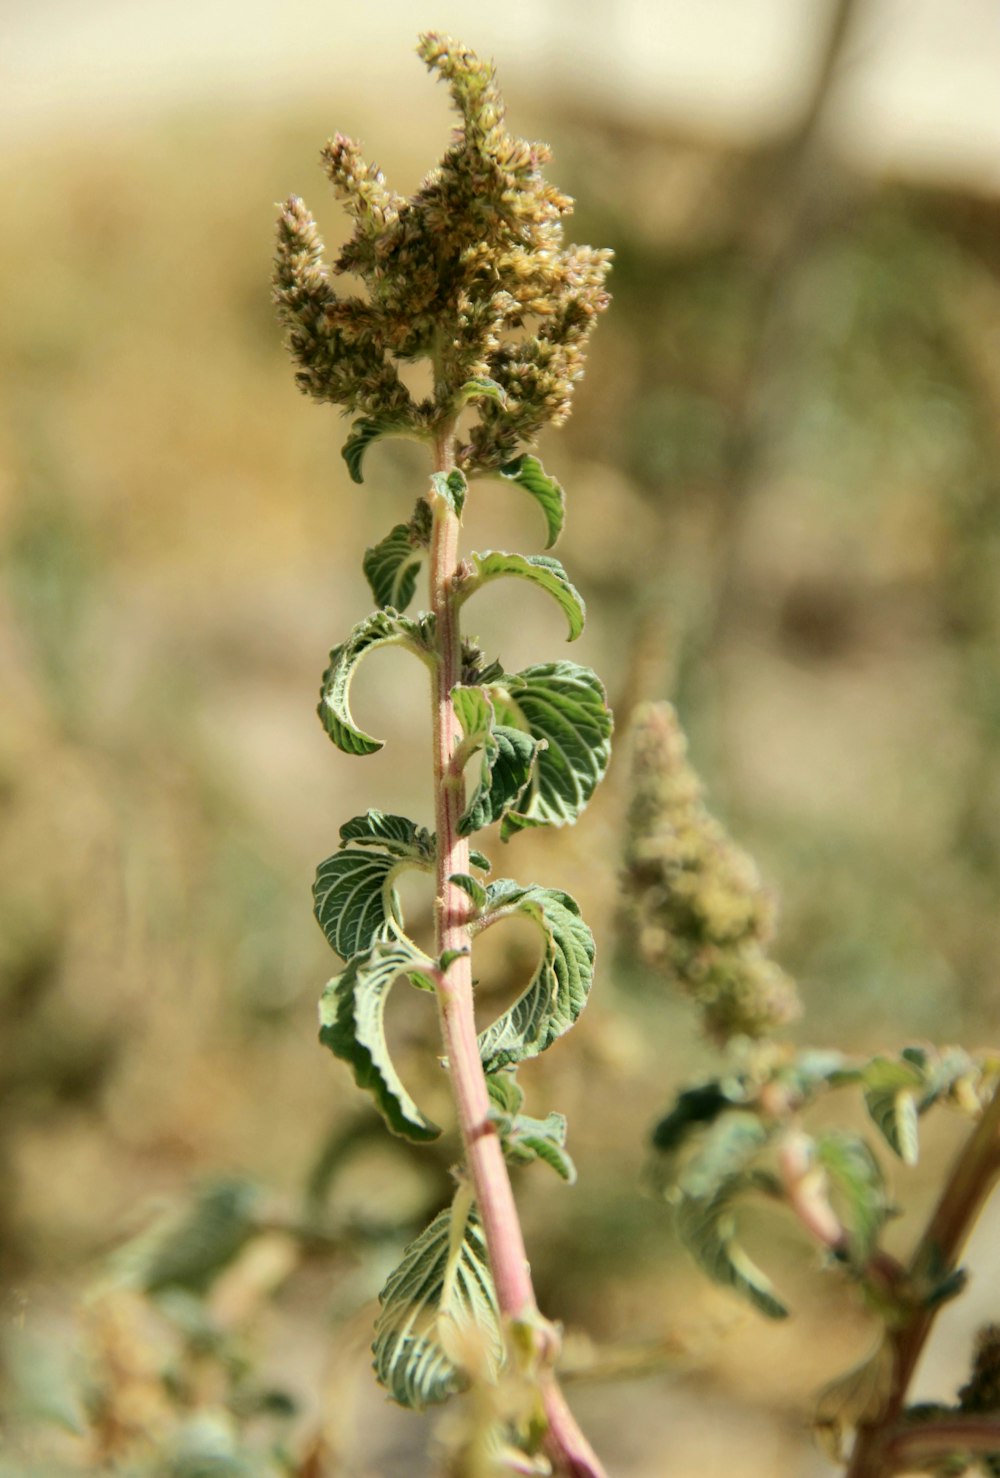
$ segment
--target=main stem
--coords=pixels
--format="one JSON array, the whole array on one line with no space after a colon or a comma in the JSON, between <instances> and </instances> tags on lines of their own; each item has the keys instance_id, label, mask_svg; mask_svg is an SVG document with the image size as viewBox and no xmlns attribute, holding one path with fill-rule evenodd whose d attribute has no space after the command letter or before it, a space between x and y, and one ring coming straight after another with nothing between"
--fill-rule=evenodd
<instances>
[{"instance_id":1,"label":"main stem","mask_svg":"<svg viewBox=\"0 0 1000 1478\"><path fill-rule=\"evenodd\" d=\"M1000 1092L998 1088L960 1152L912 1258L909 1270L910 1280L918 1292L931 1274L940 1279L955 1269L964 1244L1000 1174ZM884 1478L905 1468L909 1435L898 1430L911 1382L940 1304L923 1300L916 1304L910 1318L888 1336L892 1344L893 1374L891 1393L878 1421L859 1427L846 1478ZM931 1422L920 1432L925 1442L937 1435L937 1423Z\"/></svg>"},{"instance_id":2,"label":"main stem","mask_svg":"<svg viewBox=\"0 0 1000 1478\"><path fill-rule=\"evenodd\" d=\"M469 846L457 829L465 801L462 777L453 772L451 761L462 736L451 698L452 689L462 681L461 638L456 602L459 520L443 499L435 497L430 560L430 594L436 641L433 740L433 771L437 841L436 948L439 956L459 951L441 975L437 992L442 1033L467 1166L483 1227L501 1316L507 1323L523 1321L542 1330L520 1223L499 1135L490 1115L490 1102L477 1042L470 949L470 900L464 891L449 880L455 874L469 873ZM550 1368L551 1352L541 1351L541 1386L548 1425L547 1448L557 1472L571 1478L605 1478L604 1470L578 1427ZM435 442L435 471L447 474L454 466L451 450L454 425L443 426Z\"/></svg>"}]
</instances>

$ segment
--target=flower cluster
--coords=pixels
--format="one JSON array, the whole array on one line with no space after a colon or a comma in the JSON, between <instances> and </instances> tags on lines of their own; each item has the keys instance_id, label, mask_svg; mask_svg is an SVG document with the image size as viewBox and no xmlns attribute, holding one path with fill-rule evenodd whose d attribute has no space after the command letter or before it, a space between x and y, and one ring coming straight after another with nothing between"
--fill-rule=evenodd
<instances>
[{"instance_id":1,"label":"flower cluster","mask_svg":"<svg viewBox=\"0 0 1000 1478\"><path fill-rule=\"evenodd\" d=\"M313 219L297 196L286 202L279 219L274 294L303 391L400 433L429 437L467 402L477 402L480 416L466 443L455 448L457 464L466 472L492 471L510 461L548 423L559 424L568 416L573 385L582 373L585 342L609 299L604 287L611 253L584 246L563 246L562 222L573 202L545 181L541 167L549 158L547 147L518 140L507 131L493 67L454 41L432 33L422 36L417 52L447 82L462 122L448 151L411 200L393 193L351 140L337 134L321 155L334 190L356 222L354 234L330 268ZM416 405L399 377L396 363L429 356L436 376L433 396ZM346 272L361 278L368 296L337 296L332 279Z\"/></svg>"},{"instance_id":2,"label":"flower cluster","mask_svg":"<svg viewBox=\"0 0 1000 1478\"><path fill-rule=\"evenodd\" d=\"M637 713L633 737L632 796L628 820L624 879L626 932L643 962L677 983L701 1008L707 1033L719 1041L741 1034L757 1037L799 1014L795 984L766 954L776 926L774 904L751 858L736 846L703 804L703 787L687 759L686 742L672 707L665 703L645 704Z\"/></svg>"}]
</instances>

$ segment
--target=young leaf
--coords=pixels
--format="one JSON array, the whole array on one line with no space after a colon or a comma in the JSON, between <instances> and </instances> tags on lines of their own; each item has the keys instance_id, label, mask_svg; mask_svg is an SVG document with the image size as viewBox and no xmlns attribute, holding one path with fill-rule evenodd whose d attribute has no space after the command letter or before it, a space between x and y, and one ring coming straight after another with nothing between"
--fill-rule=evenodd
<instances>
[{"instance_id":1,"label":"young leaf","mask_svg":"<svg viewBox=\"0 0 1000 1478\"><path fill-rule=\"evenodd\" d=\"M501 467L498 474L501 478L514 482L522 487L535 499L545 516L547 531L546 548L551 548L556 542L562 530L565 512L565 494L559 483L545 473L540 460L529 454L525 454Z\"/></svg>"},{"instance_id":2,"label":"young leaf","mask_svg":"<svg viewBox=\"0 0 1000 1478\"><path fill-rule=\"evenodd\" d=\"M429 656L426 640L426 618L421 622L414 621L390 611L378 611L368 616L353 629L347 641L331 650L329 666L323 675L318 712L325 730L336 745L345 753L361 755L375 753L384 743L366 734L355 725L349 707L350 686L359 662L367 653L387 645L404 645L426 661Z\"/></svg>"},{"instance_id":3,"label":"young leaf","mask_svg":"<svg viewBox=\"0 0 1000 1478\"><path fill-rule=\"evenodd\" d=\"M343 447L341 453L347 465L352 481L358 484L363 484L362 461L365 453L372 442L384 436L394 434L413 435L412 429L406 421L396 418L386 416L378 418L362 418L354 422L347 441Z\"/></svg>"},{"instance_id":4,"label":"young leaf","mask_svg":"<svg viewBox=\"0 0 1000 1478\"><path fill-rule=\"evenodd\" d=\"M489 1269L484 1234L468 1193L460 1188L452 1206L439 1213L421 1235L406 1247L401 1264L390 1276L381 1293L373 1350L376 1376L392 1398L403 1406L418 1409L441 1401L467 1385L467 1379L447 1352L446 1346L455 1347L446 1325L482 1339L489 1366L496 1372L503 1360L503 1343L494 1288Z\"/></svg>"},{"instance_id":5,"label":"young leaf","mask_svg":"<svg viewBox=\"0 0 1000 1478\"><path fill-rule=\"evenodd\" d=\"M471 848L469 854L470 864L487 874L492 870L492 863L482 852Z\"/></svg>"},{"instance_id":6,"label":"young leaf","mask_svg":"<svg viewBox=\"0 0 1000 1478\"><path fill-rule=\"evenodd\" d=\"M417 863L434 863L436 840L432 833L407 818L370 808L363 816L356 817L343 824L340 829L341 844L351 843L356 846L377 846L398 858L411 860Z\"/></svg>"},{"instance_id":7,"label":"young leaf","mask_svg":"<svg viewBox=\"0 0 1000 1478\"><path fill-rule=\"evenodd\" d=\"M499 880L488 886L486 912L480 927L485 927L504 917L519 913L533 920L544 933L544 951L533 978L518 1000L479 1036L479 1048L484 1067L491 1074L511 1064L540 1054L573 1025L586 1003L593 976L594 946L592 933L581 917L576 902L567 894L533 885L523 887L510 880Z\"/></svg>"},{"instance_id":8,"label":"young leaf","mask_svg":"<svg viewBox=\"0 0 1000 1478\"><path fill-rule=\"evenodd\" d=\"M839 1194L850 1233L850 1249L852 1260L860 1266L866 1262L874 1249L880 1231L890 1213L885 1182L880 1166L863 1138L849 1132L829 1131L816 1139L816 1160L825 1170L832 1186Z\"/></svg>"},{"instance_id":9,"label":"young leaf","mask_svg":"<svg viewBox=\"0 0 1000 1478\"><path fill-rule=\"evenodd\" d=\"M507 1159L513 1164L526 1165L538 1159L550 1165L561 1178L572 1184L576 1181L576 1168L565 1149L566 1119L562 1114L552 1112L543 1121L519 1113L524 1096L512 1071L488 1074L487 1085L491 1106L490 1115L497 1127Z\"/></svg>"},{"instance_id":10,"label":"young leaf","mask_svg":"<svg viewBox=\"0 0 1000 1478\"><path fill-rule=\"evenodd\" d=\"M913 1063L876 1057L864 1067L862 1078L865 1085L864 1100L870 1117L895 1153L907 1164L916 1164L919 1154L919 1136L917 1096L924 1083L924 1073Z\"/></svg>"},{"instance_id":11,"label":"young leaf","mask_svg":"<svg viewBox=\"0 0 1000 1478\"><path fill-rule=\"evenodd\" d=\"M431 475L431 482L435 490L445 501L457 517L461 518L468 489L467 483L463 473L457 468L448 473L438 472Z\"/></svg>"},{"instance_id":12,"label":"young leaf","mask_svg":"<svg viewBox=\"0 0 1000 1478\"><path fill-rule=\"evenodd\" d=\"M487 894L486 887L480 882L469 874L456 873L449 876L449 881L461 888L467 895L478 909L482 910L487 900Z\"/></svg>"},{"instance_id":13,"label":"young leaf","mask_svg":"<svg viewBox=\"0 0 1000 1478\"><path fill-rule=\"evenodd\" d=\"M583 632L585 617L585 604L558 560L544 555L527 556L497 551L488 551L482 554L474 553L472 559L476 572L461 589L460 596L463 601L476 590L489 581L506 575L518 576L538 585L554 597L566 616L569 630L568 640L575 640Z\"/></svg>"},{"instance_id":14,"label":"young leaf","mask_svg":"<svg viewBox=\"0 0 1000 1478\"><path fill-rule=\"evenodd\" d=\"M342 973L330 981L320 1001L320 1041L351 1066L357 1085L371 1092L391 1131L418 1143L437 1138L441 1131L421 1113L399 1078L390 1058L384 1030L384 1009L389 991L400 974L420 974L433 969L433 963L408 941L396 938L374 944L367 952L353 956Z\"/></svg>"},{"instance_id":15,"label":"young leaf","mask_svg":"<svg viewBox=\"0 0 1000 1478\"><path fill-rule=\"evenodd\" d=\"M466 737L466 745L471 749L479 748L482 755L480 778L458 823L458 834L466 836L500 819L519 801L530 781L539 741L519 728L496 724L493 706L485 690L480 687L456 687L452 692L452 700Z\"/></svg>"},{"instance_id":16,"label":"young leaf","mask_svg":"<svg viewBox=\"0 0 1000 1478\"><path fill-rule=\"evenodd\" d=\"M422 546L415 541L412 525L400 523L396 525L382 541L366 550L363 559L363 570L378 606L404 612L412 599L423 554Z\"/></svg>"},{"instance_id":17,"label":"young leaf","mask_svg":"<svg viewBox=\"0 0 1000 1478\"><path fill-rule=\"evenodd\" d=\"M512 1117L518 1113L524 1101L524 1093L517 1081L515 1071L498 1071L489 1074L486 1079L488 1094L491 1106L491 1114L498 1119L505 1116Z\"/></svg>"},{"instance_id":18,"label":"young leaf","mask_svg":"<svg viewBox=\"0 0 1000 1478\"><path fill-rule=\"evenodd\" d=\"M501 836L504 842L523 827L570 824L578 818L605 773L609 761L613 720L600 679L588 668L566 661L535 665L505 678L503 684L490 689L499 722L526 729L540 745L530 788L519 805L505 816Z\"/></svg>"},{"instance_id":19,"label":"young leaf","mask_svg":"<svg viewBox=\"0 0 1000 1478\"><path fill-rule=\"evenodd\" d=\"M567 1128L565 1116L553 1111L542 1120L518 1114L501 1133L505 1154L511 1163L523 1165L539 1160L549 1165L567 1184L574 1184L577 1177L575 1165L564 1147Z\"/></svg>"}]
</instances>

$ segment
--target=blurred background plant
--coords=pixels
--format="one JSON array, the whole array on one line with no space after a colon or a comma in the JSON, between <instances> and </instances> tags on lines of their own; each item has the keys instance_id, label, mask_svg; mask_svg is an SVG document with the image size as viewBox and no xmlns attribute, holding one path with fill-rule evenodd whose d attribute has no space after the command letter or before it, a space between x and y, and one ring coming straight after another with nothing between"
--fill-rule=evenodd
<instances>
[{"instance_id":1,"label":"blurred background plant","mask_svg":"<svg viewBox=\"0 0 1000 1478\"><path fill-rule=\"evenodd\" d=\"M1000 190L976 87L1000 49L991 5L752 2L698 21L689 5L514 8L505 25L456 0L421 18L376 6L356 31L303 0L293 8L99 6L81 23L54 1L10 13L21 84L5 87L0 291L5 402L0 411L0 675L0 977L4 1478L75 1473L399 1475L433 1471L473 1436L386 1408L368 1369L372 1300L407 1239L448 1196L448 1161L393 1145L311 1036L328 950L308 911L313 864L350 808L357 770L332 758L312 711L321 653L367 600L355 553L401 516L396 480L421 475L418 451L390 442L371 451L361 495L337 455L343 427L294 393L267 297L273 199L313 183L315 139L344 127L409 191L449 129L445 95L399 87L407 128L381 110L386 77L420 72L409 51L420 21L494 52L518 131L550 141L583 238L615 247L614 301L572 420L547 459L575 501L560 557L587 592L591 618L578 655L605 675L622 731L638 698L673 698L715 808L783 897L776 955L801 986L809 1040L860 1054L925 1038L977 1047L996 1037L1000 878L1000 229ZM683 1006L615 951L613 902L626 805L620 765L580 826L556 840L524 838L522 871L571 890L598 934L600 981L573 1043L533 1067L537 1092L569 1113L579 1184L569 1193L528 1171L518 1185L541 1302L566 1322L569 1393L616 1475L755 1473L828 1474L802 1423L815 1389L869 1349L872 1325L815 1274L815 1258L790 1220L779 1229L782 1289L796 1317L771 1327L689 1270L664 1207L640 1193L644 1129L711 1059ZM390 652L391 680L361 674L355 712L390 743L367 763L366 796L427 821L426 754L399 765L400 687L423 705L421 680ZM971 1246L972 1292L944 1315L916 1393L949 1397L966 1376L971 1329L995 1316L996 1212ZM886 1166L909 1210L886 1235L905 1250L963 1131L930 1122L918 1167ZM393 1003L394 1049L433 1114L435 1019L416 995ZM472 544L523 540L535 511L504 491L470 509ZM482 959L484 1021L532 968L529 937ZM531 641L502 640L508 663L542 660L561 633L539 597ZM480 638L498 649L503 613L482 594ZM746 1237L766 1269L776 1233ZM339 215L332 203L320 223L333 246ZM381 82L363 81L375 45Z\"/></svg>"}]
</instances>

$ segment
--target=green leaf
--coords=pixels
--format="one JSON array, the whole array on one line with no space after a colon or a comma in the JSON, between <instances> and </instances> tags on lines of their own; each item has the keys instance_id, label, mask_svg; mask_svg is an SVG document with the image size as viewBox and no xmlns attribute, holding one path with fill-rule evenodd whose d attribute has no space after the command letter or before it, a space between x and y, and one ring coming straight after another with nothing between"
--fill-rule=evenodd
<instances>
[{"instance_id":1,"label":"green leaf","mask_svg":"<svg viewBox=\"0 0 1000 1478\"><path fill-rule=\"evenodd\" d=\"M487 887L486 913L475 929L486 927L504 917L516 914L530 918L544 932L543 956L529 985L515 1003L479 1035L479 1048L484 1067L489 1074L543 1052L573 1025L586 1003L593 977L594 947L592 932L581 918L577 904L568 894L534 885L523 887L510 880L498 880Z\"/></svg>"},{"instance_id":2,"label":"green leaf","mask_svg":"<svg viewBox=\"0 0 1000 1478\"><path fill-rule=\"evenodd\" d=\"M353 629L347 641L331 650L329 666L323 675L318 712L325 730L336 745L345 753L361 755L375 753L384 742L366 734L355 725L349 707L350 686L360 660L371 651L389 645L403 645L425 660L429 659L427 617L419 623L390 611L378 611L368 616Z\"/></svg>"},{"instance_id":3,"label":"green leaf","mask_svg":"<svg viewBox=\"0 0 1000 1478\"><path fill-rule=\"evenodd\" d=\"M560 826L574 822L586 806L605 772L610 758L613 723L602 683L590 669L565 660L529 667L489 689L499 722L526 729L540 745L530 786L521 803L505 816L501 836L504 841L521 828L536 826Z\"/></svg>"},{"instance_id":4,"label":"green leaf","mask_svg":"<svg viewBox=\"0 0 1000 1478\"><path fill-rule=\"evenodd\" d=\"M378 846L395 857L421 863L433 863L436 852L436 840L432 833L407 818L386 813L372 807L362 816L356 817L343 824L339 830L342 844L351 843L356 846Z\"/></svg>"},{"instance_id":5,"label":"green leaf","mask_svg":"<svg viewBox=\"0 0 1000 1478\"><path fill-rule=\"evenodd\" d=\"M677 1180L677 1188L680 1195L699 1199L711 1198L724 1189L731 1180L747 1171L753 1159L769 1142L771 1131L753 1112L736 1110L715 1121L704 1136L697 1153L684 1168Z\"/></svg>"},{"instance_id":6,"label":"green leaf","mask_svg":"<svg viewBox=\"0 0 1000 1478\"><path fill-rule=\"evenodd\" d=\"M540 460L529 454L525 454L501 467L499 473L500 478L517 483L533 497L540 507L545 517L547 530L546 548L551 548L556 542L563 528L565 512L565 494L559 483L546 474Z\"/></svg>"},{"instance_id":7,"label":"green leaf","mask_svg":"<svg viewBox=\"0 0 1000 1478\"><path fill-rule=\"evenodd\" d=\"M890 1214L885 1182L881 1169L870 1148L862 1137L848 1132L829 1131L816 1139L816 1160L825 1170L832 1186L839 1194L850 1236L851 1260L860 1266L867 1261L875 1247L881 1229Z\"/></svg>"},{"instance_id":8,"label":"green leaf","mask_svg":"<svg viewBox=\"0 0 1000 1478\"><path fill-rule=\"evenodd\" d=\"M487 899L486 887L478 880L468 874L454 873L449 876L449 881L460 887L480 910L485 906Z\"/></svg>"},{"instance_id":9,"label":"green leaf","mask_svg":"<svg viewBox=\"0 0 1000 1478\"><path fill-rule=\"evenodd\" d=\"M341 849L319 865L313 889L315 915L332 948L345 959L388 937L401 922L393 881L406 866L430 871L435 860L435 840L432 834L407 818L372 810L341 825Z\"/></svg>"},{"instance_id":10,"label":"green leaf","mask_svg":"<svg viewBox=\"0 0 1000 1478\"><path fill-rule=\"evenodd\" d=\"M389 991L400 974L420 974L433 969L433 963L407 940L395 939L374 944L366 953L355 955L339 975L330 981L320 1001L320 1041L352 1068L357 1085L371 1092L391 1131L415 1143L437 1138L441 1131L421 1113L398 1077L390 1057L384 1029L384 1012Z\"/></svg>"},{"instance_id":11,"label":"green leaf","mask_svg":"<svg viewBox=\"0 0 1000 1478\"><path fill-rule=\"evenodd\" d=\"M363 559L363 570L378 606L392 608L399 612L405 611L413 596L423 556L423 546L415 541L412 525L402 523L395 526L382 541L366 550Z\"/></svg>"},{"instance_id":12,"label":"green leaf","mask_svg":"<svg viewBox=\"0 0 1000 1478\"><path fill-rule=\"evenodd\" d=\"M461 1188L451 1207L438 1214L426 1230L405 1249L402 1262L389 1278L380 1295L381 1308L375 1326L374 1365L377 1378L395 1401L411 1409L421 1409L465 1388L469 1381L447 1351L455 1346L454 1333L482 1339L488 1365L495 1374L502 1364L504 1344L483 1231L467 1190Z\"/></svg>"},{"instance_id":13,"label":"green leaf","mask_svg":"<svg viewBox=\"0 0 1000 1478\"><path fill-rule=\"evenodd\" d=\"M474 849L470 849L469 856L470 864L487 874L492 870L492 863L482 852Z\"/></svg>"},{"instance_id":14,"label":"green leaf","mask_svg":"<svg viewBox=\"0 0 1000 1478\"><path fill-rule=\"evenodd\" d=\"M473 400L486 398L495 402L503 408L507 403L507 394L500 384L491 378L483 376L470 379L459 390L460 403L466 403Z\"/></svg>"},{"instance_id":15,"label":"green leaf","mask_svg":"<svg viewBox=\"0 0 1000 1478\"><path fill-rule=\"evenodd\" d=\"M919 1136L917 1096L924 1083L924 1073L913 1063L877 1057L865 1066L862 1076L865 1105L872 1120L894 1152L907 1164L915 1164L919 1156Z\"/></svg>"},{"instance_id":16,"label":"green leaf","mask_svg":"<svg viewBox=\"0 0 1000 1478\"><path fill-rule=\"evenodd\" d=\"M259 1190L249 1181L228 1178L213 1180L197 1188L191 1203L183 1210L170 1210L115 1253L114 1272L122 1281L151 1293L177 1287L195 1293L205 1293L222 1270L229 1265L257 1231L260 1206Z\"/></svg>"},{"instance_id":17,"label":"green leaf","mask_svg":"<svg viewBox=\"0 0 1000 1478\"><path fill-rule=\"evenodd\" d=\"M690 1135L711 1125L723 1114L731 1110L737 1101L732 1097L728 1084L713 1081L681 1091L678 1095L673 1109L656 1124L652 1136L652 1146L663 1155L674 1156Z\"/></svg>"},{"instance_id":18,"label":"green leaf","mask_svg":"<svg viewBox=\"0 0 1000 1478\"><path fill-rule=\"evenodd\" d=\"M313 886L314 914L332 948L346 960L393 932L392 925L402 923L391 882L402 864L394 857L358 849L344 849L320 863Z\"/></svg>"},{"instance_id":19,"label":"green leaf","mask_svg":"<svg viewBox=\"0 0 1000 1478\"><path fill-rule=\"evenodd\" d=\"M439 472L431 475L431 482L436 492L448 505L457 517L461 518L468 489L467 481L460 470L454 469L448 473Z\"/></svg>"},{"instance_id":20,"label":"green leaf","mask_svg":"<svg viewBox=\"0 0 1000 1478\"><path fill-rule=\"evenodd\" d=\"M678 1236L699 1265L715 1282L739 1292L770 1318L782 1318L788 1313L771 1284L738 1243L733 1203L739 1196L759 1188L759 1182L752 1168L753 1161L768 1143L772 1132L757 1116L747 1111L735 1111L716 1119L706 1133L698 1151L671 1186L668 1196L674 1201Z\"/></svg>"},{"instance_id":21,"label":"green leaf","mask_svg":"<svg viewBox=\"0 0 1000 1478\"><path fill-rule=\"evenodd\" d=\"M575 640L583 632L585 617L585 605L583 599L570 581L561 563L556 559L543 555L528 556L497 551L473 554L472 559L476 572L461 588L459 594L462 601L490 580L509 575L527 579L552 595L566 615L569 631L568 640Z\"/></svg>"},{"instance_id":22,"label":"green leaf","mask_svg":"<svg viewBox=\"0 0 1000 1478\"><path fill-rule=\"evenodd\" d=\"M465 746L471 754L478 748L482 754L480 778L467 805L458 822L458 834L466 836L502 818L520 799L530 781L539 741L519 728L496 724L493 704L483 687L457 687L452 690L452 701L465 735Z\"/></svg>"},{"instance_id":23,"label":"green leaf","mask_svg":"<svg viewBox=\"0 0 1000 1478\"><path fill-rule=\"evenodd\" d=\"M683 1197L676 1209L676 1224L680 1240L706 1274L719 1285L728 1287L744 1296L766 1316L775 1319L785 1318L788 1312L770 1281L736 1240L736 1223L731 1204L739 1193L752 1187L750 1183L737 1176L714 1195L706 1197Z\"/></svg>"},{"instance_id":24,"label":"green leaf","mask_svg":"<svg viewBox=\"0 0 1000 1478\"><path fill-rule=\"evenodd\" d=\"M374 441L384 436L395 434L413 435L413 430L405 420L391 417L361 418L353 423L348 439L342 449L341 453L346 463L352 480L358 484L363 484L362 463L365 452Z\"/></svg>"}]
</instances>

